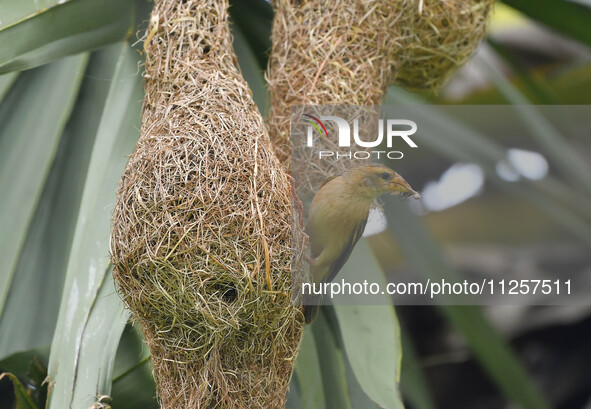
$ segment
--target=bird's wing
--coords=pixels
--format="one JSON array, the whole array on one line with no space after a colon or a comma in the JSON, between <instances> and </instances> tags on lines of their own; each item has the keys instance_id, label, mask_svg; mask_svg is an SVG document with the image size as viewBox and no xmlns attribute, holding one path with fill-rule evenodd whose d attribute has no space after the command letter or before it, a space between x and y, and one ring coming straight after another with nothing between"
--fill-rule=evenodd
<instances>
[{"instance_id":1,"label":"bird's wing","mask_svg":"<svg viewBox=\"0 0 591 409\"><path fill-rule=\"evenodd\" d=\"M329 176L322 181L317 190L318 191L329 182L334 179L338 177L339 176Z\"/></svg>"},{"instance_id":2,"label":"bird's wing","mask_svg":"<svg viewBox=\"0 0 591 409\"><path fill-rule=\"evenodd\" d=\"M340 255L334 261L330 266L328 273L323 281L328 282L332 281L336 275L344 265L348 259L353 249L360 238L362 237L368 219L367 217L361 222L360 222L353 232L347 244L344 248Z\"/></svg>"}]
</instances>

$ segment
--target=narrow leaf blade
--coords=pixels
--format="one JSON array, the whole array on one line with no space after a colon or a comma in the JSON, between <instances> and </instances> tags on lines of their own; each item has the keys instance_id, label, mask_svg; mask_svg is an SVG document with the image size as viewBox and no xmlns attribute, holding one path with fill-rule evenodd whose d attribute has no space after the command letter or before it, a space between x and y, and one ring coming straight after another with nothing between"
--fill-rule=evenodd
<instances>
[{"instance_id":1,"label":"narrow leaf blade","mask_svg":"<svg viewBox=\"0 0 591 409\"><path fill-rule=\"evenodd\" d=\"M87 61L88 55L80 55L62 60L36 71L22 74L15 85L0 107L0 122L3 126L0 131L0 191L3 197L0 214L0 258L3 262L0 268L0 316L2 313L20 253L28 230L56 154L64 127L73 107ZM47 95L52 95L52 103L48 104Z\"/></svg>"},{"instance_id":2,"label":"narrow leaf blade","mask_svg":"<svg viewBox=\"0 0 591 409\"><path fill-rule=\"evenodd\" d=\"M325 398L325 404L327 408L352 409L352 404L350 400L346 376L346 367L343 352L339 347L334 334L326 318L323 310L321 310L313 326L314 338L315 338L319 356L321 356L320 365L322 373L322 379Z\"/></svg>"},{"instance_id":3,"label":"narrow leaf blade","mask_svg":"<svg viewBox=\"0 0 591 409\"><path fill-rule=\"evenodd\" d=\"M13 383L14 392L16 400L16 409L37 409L37 407L31 398L27 393L25 388L20 381L16 376L10 373L4 373L0 375L0 381L5 378L9 379Z\"/></svg>"},{"instance_id":4,"label":"narrow leaf blade","mask_svg":"<svg viewBox=\"0 0 591 409\"><path fill-rule=\"evenodd\" d=\"M59 303L65 278L65 274L90 156L108 90L104 85L113 76L116 60L106 48L92 55L73 111L63 133L58 151L33 218L14 274L14 278L0 322L0 334L10 334L10 336L0 336L0 357L20 351L47 346L51 343L59 309Z\"/></svg>"},{"instance_id":5,"label":"narrow leaf blade","mask_svg":"<svg viewBox=\"0 0 591 409\"><path fill-rule=\"evenodd\" d=\"M586 44L591 46L591 30L589 30L589 22L591 19L591 10L587 7L564 0L503 0L504 3L526 14L527 16Z\"/></svg>"},{"instance_id":6,"label":"narrow leaf blade","mask_svg":"<svg viewBox=\"0 0 591 409\"><path fill-rule=\"evenodd\" d=\"M49 408L71 408L88 407L97 393L109 393L111 372L116 346L123 330L126 318L110 277L108 249L111 215L117 185L128 155L132 150L139 136L140 107L143 95L141 78L137 74L138 55L127 43L121 43L112 48L118 55L117 67L111 84L94 145L76 227L57 326L53 341L48 369L52 387L50 391Z\"/></svg>"},{"instance_id":7,"label":"narrow leaf blade","mask_svg":"<svg viewBox=\"0 0 591 409\"><path fill-rule=\"evenodd\" d=\"M334 306L344 346L348 360L360 386L367 395L381 407L389 409L400 409L404 407L398 392L398 384L400 379L401 351L400 331L396 315L387 295L376 295L375 303L379 302L385 305L338 305ZM352 282L353 277L361 277L371 283L379 283L381 288L385 288L385 279L381 272L381 268L366 241L362 239L355 248L348 262L343 268L341 277L350 277L346 280Z\"/></svg>"},{"instance_id":8,"label":"narrow leaf blade","mask_svg":"<svg viewBox=\"0 0 591 409\"><path fill-rule=\"evenodd\" d=\"M51 1L43 7L30 8L31 2L15 1L6 3L23 10L12 10L17 20L0 26L0 74L12 71L28 69L44 64L58 58L94 49L123 39L126 35L131 23L133 3L129 0L72 0L67 2Z\"/></svg>"},{"instance_id":9,"label":"narrow leaf blade","mask_svg":"<svg viewBox=\"0 0 591 409\"><path fill-rule=\"evenodd\" d=\"M325 400L324 391L322 385L322 380L318 352L315 341L314 334L310 331L306 331L301 345L296 364L296 374L298 378L298 387L300 401L303 408L325 409Z\"/></svg>"}]
</instances>

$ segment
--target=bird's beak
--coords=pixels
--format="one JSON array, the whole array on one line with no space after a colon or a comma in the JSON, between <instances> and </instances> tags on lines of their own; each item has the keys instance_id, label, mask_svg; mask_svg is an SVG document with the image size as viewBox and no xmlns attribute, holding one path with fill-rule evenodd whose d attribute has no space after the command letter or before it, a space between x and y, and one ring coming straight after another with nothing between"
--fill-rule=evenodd
<instances>
[{"instance_id":1,"label":"bird's beak","mask_svg":"<svg viewBox=\"0 0 591 409\"><path fill-rule=\"evenodd\" d=\"M389 189L392 195L401 195L405 197L412 197L415 199L420 199L421 195L410 186L400 175L396 175L389 185Z\"/></svg>"}]
</instances>

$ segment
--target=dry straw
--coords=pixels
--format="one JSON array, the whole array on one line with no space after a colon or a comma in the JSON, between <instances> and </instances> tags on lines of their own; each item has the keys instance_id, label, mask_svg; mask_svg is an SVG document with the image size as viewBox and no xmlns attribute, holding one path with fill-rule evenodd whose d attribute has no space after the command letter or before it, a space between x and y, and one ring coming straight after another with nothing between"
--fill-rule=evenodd
<instances>
[{"instance_id":1,"label":"dry straw","mask_svg":"<svg viewBox=\"0 0 591 409\"><path fill-rule=\"evenodd\" d=\"M292 244L300 260L302 243L298 228L292 228L290 182L272 152L262 119L252 100L250 91L236 66L228 23L227 0L156 0L145 42L145 98L140 139L125 170L119 187L112 234L112 256L115 277L121 294L143 331L152 354L159 398L164 409L201 408L247 409L256 408L282 408L302 333L302 313L291 303L292 267Z\"/></svg>"},{"instance_id":2,"label":"dry straw","mask_svg":"<svg viewBox=\"0 0 591 409\"><path fill-rule=\"evenodd\" d=\"M389 84L398 84L408 88L438 88L456 68L467 61L484 34L487 17L493 4L493 0L272 0L276 12L272 32L273 46L267 76L272 96L272 105L269 122L270 135L280 159L291 169L296 180L309 179L313 173L319 178L342 172L348 161L338 160L310 161L309 156L291 151L290 124L291 107L306 106L307 113L315 105L371 106L381 104ZM375 139L375 129L370 126L375 122L375 112L354 114L365 116L370 127L365 127L367 137Z\"/></svg>"}]
</instances>

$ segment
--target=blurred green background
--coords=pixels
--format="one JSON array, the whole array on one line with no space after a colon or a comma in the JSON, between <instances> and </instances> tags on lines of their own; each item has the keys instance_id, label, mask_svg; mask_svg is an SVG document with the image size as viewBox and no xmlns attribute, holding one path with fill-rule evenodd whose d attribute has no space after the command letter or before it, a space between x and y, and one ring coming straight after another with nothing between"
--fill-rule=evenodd
<instances>
[{"instance_id":1,"label":"blurred green background","mask_svg":"<svg viewBox=\"0 0 591 409\"><path fill-rule=\"evenodd\" d=\"M157 408L148 352L114 290L108 258L110 219L118 178L138 136L142 98L141 55L136 33L144 31L151 4L138 0L40 0L34 1L0 0L0 295L0 371L14 374L0 380L0 408L88 408L101 394L112 396L112 408ZM421 205L410 208L407 202L389 201L384 205L389 229L360 242L346 270L362 262L374 280L392 279L410 270L427 277L478 275L499 272L509 277L569 271L588 286L591 278L591 115L575 124L565 117L560 125L549 123L537 105L582 105L591 103L591 2L584 0L507 0L496 5L488 36L471 63L459 70L439 93L412 94L394 87L387 93L386 104L425 104L438 121L438 129L410 159L392 165L425 195ZM591 409L591 313L588 307L498 306L388 307L324 307L317 322L306 330L287 406L292 409L373 408L446 409L527 408ZM265 0L231 0L235 47L242 71L262 112L267 113L268 99L263 75L270 47L272 9ZM530 131L519 135L501 132L483 135L468 124L437 111L440 104L518 105L519 120ZM436 194L466 166L482 176L471 194L458 191L454 200L442 201ZM53 392L48 401L46 374L50 373Z\"/></svg>"}]
</instances>

